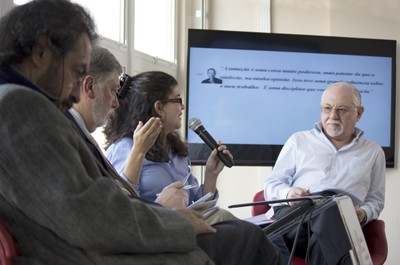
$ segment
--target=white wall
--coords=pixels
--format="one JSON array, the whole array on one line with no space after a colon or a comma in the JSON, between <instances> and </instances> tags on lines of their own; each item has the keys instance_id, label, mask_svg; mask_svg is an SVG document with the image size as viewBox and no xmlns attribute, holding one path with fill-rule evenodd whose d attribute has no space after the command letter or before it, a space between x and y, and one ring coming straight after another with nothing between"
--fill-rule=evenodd
<instances>
[{"instance_id":1,"label":"white wall","mask_svg":"<svg viewBox=\"0 0 400 265\"><path fill-rule=\"evenodd\" d=\"M13 3L12 0L4 0L0 1L0 16L4 15L5 14L13 7Z\"/></svg>"},{"instance_id":2,"label":"white wall","mask_svg":"<svg viewBox=\"0 0 400 265\"><path fill-rule=\"evenodd\" d=\"M400 1L396 0L277 0L271 0L271 32L278 33L306 34L336 36L391 39L400 41ZM259 31L259 13L256 8L262 1L251 0L247 1L239 0L213 0L208 2L208 9L213 8L207 12L209 19L207 24L210 29L247 30ZM219 205L224 208L232 204L251 201L254 193L262 188L262 183L265 177L271 169L270 167L234 167L230 169L225 169L218 180L218 188L220 192ZM396 133L396 168L387 170L386 183L386 199L385 208L380 216L385 222L389 248L388 258L386 264L391 265L400 265L400 208L398 204L398 196L400 188L399 153L399 139L398 135L399 119L397 118ZM250 208L241 208L231 210L238 217L250 217ZM398 68L397 73L397 87L399 87L400 79L400 73ZM399 105L400 92L397 88L396 101ZM397 107L395 116L399 117L399 107ZM397 62L400 59L398 54Z\"/></svg>"}]
</instances>

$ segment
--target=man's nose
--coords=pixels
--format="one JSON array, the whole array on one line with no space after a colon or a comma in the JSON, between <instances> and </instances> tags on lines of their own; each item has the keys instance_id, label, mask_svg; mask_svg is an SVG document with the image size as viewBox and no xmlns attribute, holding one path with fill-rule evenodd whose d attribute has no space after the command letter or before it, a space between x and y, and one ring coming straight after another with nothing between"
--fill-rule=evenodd
<instances>
[{"instance_id":1,"label":"man's nose","mask_svg":"<svg viewBox=\"0 0 400 265\"><path fill-rule=\"evenodd\" d=\"M338 112L336 108L332 108L329 114L329 117L332 118L337 119L339 117Z\"/></svg>"}]
</instances>

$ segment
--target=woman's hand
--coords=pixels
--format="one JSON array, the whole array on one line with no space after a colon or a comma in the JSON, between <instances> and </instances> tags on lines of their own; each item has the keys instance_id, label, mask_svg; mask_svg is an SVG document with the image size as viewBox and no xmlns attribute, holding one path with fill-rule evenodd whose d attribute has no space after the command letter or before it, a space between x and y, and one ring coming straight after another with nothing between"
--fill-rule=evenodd
<instances>
[{"instance_id":1,"label":"woman's hand","mask_svg":"<svg viewBox=\"0 0 400 265\"><path fill-rule=\"evenodd\" d=\"M148 151L153 145L162 129L162 125L160 119L152 117L145 125L140 121L134 132L133 140L134 144L129 156L125 167L123 172L127 179L133 184L137 185L139 182L142 166L145 156Z\"/></svg>"},{"instance_id":2,"label":"woman's hand","mask_svg":"<svg viewBox=\"0 0 400 265\"><path fill-rule=\"evenodd\" d=\"M145 125L144 123L140 121L134 132L133 138L134 142L134 148L136 148L138 153L145 154L146 154L151 147L152 147L156 140L162 128L162 124L160 120L160 118L156 118L152 117Z\"/></svg>"},{"instance_id":3,"label":"woman's hand","mask_svg":"<svg viewBox=\"0 0 400 265\"><path fill-rule=\"evenodd\" d=\"M219 151L228 156L233 160L233 157L225 145L221 145L221 141L217 141L218 147L218 148L213 150L210 155L208 159L206 164L205 177L203 188L203 194L207 194L209 192L216 194L216 187L217 179L224 166L223 162L217 157L218 150Z\"/></svg>"},{"instance_id":4,"label":"woman's hand","mask_svg":"<svg viewBox=\"0 0 400 265\"><path fill-rule=\"evenodd\" d=\"M218 147L218 149L214 149L211 153L207 161L206 166L205 176L210 178L217 178L221 171L223 170L224 166L223 162L217 157L218 150L219 151L228 156L233 160L233 156L232 155L229 151L226 146L221 144L221 141L217 141Z\"/></svg>"}]
</instances>

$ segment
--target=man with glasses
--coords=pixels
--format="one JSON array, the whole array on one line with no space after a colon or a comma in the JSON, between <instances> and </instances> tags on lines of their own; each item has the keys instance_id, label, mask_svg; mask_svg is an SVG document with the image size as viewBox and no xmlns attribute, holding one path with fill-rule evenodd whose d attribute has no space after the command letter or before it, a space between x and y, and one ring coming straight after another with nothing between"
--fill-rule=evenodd
<instances>
[{"instance_id":1,"label":"man with glasses","mask_svg":"<svg viewBox=\"0 0 400 265\"><path fill-rule=\"evenodd\" d=\"M348 83L334 83L325 90L321 99L321 121L315 125L312 130L295 133L286 142L280 154L272 173L265 181L265 199L270 200L301 197L327 190L340 190L348 194L354 195L353 205L357 199L362 202L354 207L360 224L364 225L372 220L377 219L384 206L385 178L385 159L383 150L379 145L363 137L363 131L356 126L364 111L361 100L361 96L356 87ZM322 227L311 226L310 250L309 255L311 264L352 264L348 255L349 247L342 239L343 231L333 219L329 220L324 212L315 218L325 218L322 222ZM307 242L309 237L306 226L301 233L297 243L295 255L304 257L307 251ZM293 203L274 207L275 214L278 218L289 212ZM292 244L295 234L290 232L286 236L289 249L293 247Z\"/></svg>"},{"instance_id":2,"label":"man with glasses","mask_svg":"<svg viewBox=\"0 0 400 265\"><path fill-rule=\"evenodd\" d=\"M112 53L105 48L97 46L93 48L88 75L84 78L80 87L81 101L74 104L72 108L65 112L66 117L74 123L76 128L93 154L97 159L100 168L108 172L125 191L131 196L137 197L140 195L134 189L128 181L119 176L119 175L103 154L98 144L91 134L98 128L104 125L109 116L119 105L117 96L120 88L120 83L124 79L119 77L122 73L122 68L118 61ZM141 165L143 161L141 159L151 146L160 131L161 123L158 119L153 119L137 129L135 136L137 145L131 155L136 165ZM182 189L183 186L181 182L176 182L166 187L157 198L155 202L167 208L184 208L188 200L188 196L186 191ZM183 103L181 98L179 103Z\"/></svg>"}]
</instances>

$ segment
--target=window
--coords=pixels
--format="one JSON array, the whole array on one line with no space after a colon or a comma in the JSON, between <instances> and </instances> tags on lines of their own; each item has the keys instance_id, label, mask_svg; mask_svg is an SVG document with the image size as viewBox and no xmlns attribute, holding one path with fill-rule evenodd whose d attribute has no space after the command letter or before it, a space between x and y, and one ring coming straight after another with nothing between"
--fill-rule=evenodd
<instances>
[{"instance_id":1,"label":"window","mask_svg":"<svg viewBox=\"0 0 400 265\"><path fill-rule=\"evenodd\" d=\"M136 50L170 62L176 63L175 48L175 0L135 0L134 13L134 49Z\"/></svg>"},{"instance_id":2,"label":"window","mask_svg":"<svg viewBox=\"0 0 400 265\"><path fill-rule=\"evenodd\" d=\"M26 3L32 1L30 0L15 0L13 1L15 5L22 5Z\"/></svg>"},{"instance_id":3,"label":"window","mask_svg":"<svg viewBox=\"0 0 400 265\"><path fill-rule=\"evenodd\" d=\"M73 0L71 1L81 5L87 9L95 21L99 34L114 41L121 43L126 44L125 29L124 21L125 17L125 0L95 0L97 1L89 0ZM13 0L14 5L21 5L31 1L32 0Z\"/></svg>"},{"instance_id":4,"label":"window","mask_svg":"<svg viewBox=\"0 0 400 265\"><path fill-rule=\"evenodd\" d=\"M95 0L97 1L89 0L73 0L71 1L80 4L86 8L94 19L96 23L99 34L105 37L120 43L126 44L124 21L125 21L125 0Z\"/></svg>"}]
</instances>

